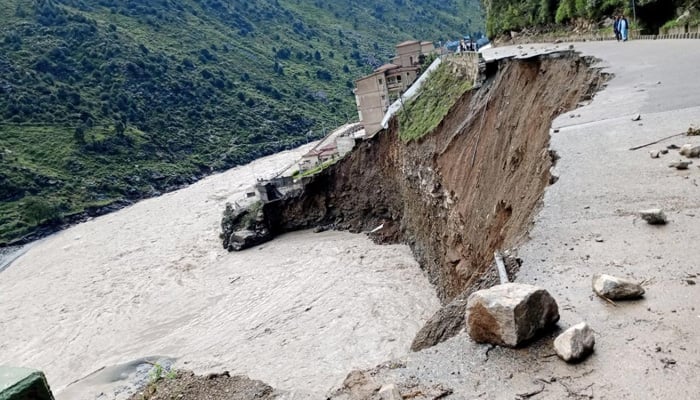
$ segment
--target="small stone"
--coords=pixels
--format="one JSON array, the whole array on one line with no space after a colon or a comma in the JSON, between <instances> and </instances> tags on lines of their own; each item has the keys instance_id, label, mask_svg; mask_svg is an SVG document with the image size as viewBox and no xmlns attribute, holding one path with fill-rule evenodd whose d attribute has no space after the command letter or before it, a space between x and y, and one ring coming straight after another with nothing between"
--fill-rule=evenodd
<instances>
[{"instance_id":1,"label":"small stone","mask_svg":"<svg viewBox=\"0 0 700 400\"><path fill-rule=\"evenodd\" d=\"M667 149L672 150L679 149L679 146L678 146L674 144L671 144L667 146Z\"/></svg>"},{"instance_id":2,"label":"small stone","mask_svg":"<svg viewBox=\"0 0 700 400\"><path fill-rule=\"evenodd\" d=\"M666 154L670 153L669 152L669 150L667 149L662 149L658 151L660 152L660 153L665 155Z\"/></svg>"},{"instance_id":3,"label":"small stone","mask_svg":"<svg viewBox=\"0 0 700 400\"><path fill-rule=\"evenodd\" d=\"M595 343L594 332L585 321L571 327L558 336L554 341L554 348L558 356L565 361L570 363L581 361L593 352Z\"/></svg>"},{"instance_id":4,"label":"small stone","mask_svg":"<svg viewBox=\"0 0 700 400\"><path fill-rule=\"evenodd\" d=\"M640 121L642 118L641 114L637 113L639 114L635 114L632 118L632 121Z\"/></svg>"},{"instance_id":5,"label":"small stone","mask_svg":"<svg viewBox=\"0 0 700 400\"><path fill-rule=\"evenodd\" d=\"M679 161L669 163L669 167L671 168L675 168L678 170L687 170L690 164L692 164L692 161L679 160Z\"/></svg>"},{"instance_id":6,"label":"small stone","mask_svg":"<svg viewBox=\"0 0 700 400\"><path fill-rule=\"evenodd\" d=\"M398 389L395 384L389 384L382 386L378 393L381 400L402 400L402 397Z\"/></svg>"},{"instance_id":7,"label":"small stone","mask_svg":"<svg viewBox=\"0 0 700 400\"><path fill-rule=\"evenodd\" d=\"M684 144L680 149L680 154L689 158L696 158L700 157L700 146L688 144Z\"/></svg>"},{"instance_id":8,"label":"small stone","mask_svg":"<svg viewBox=\"0 0 700 400\"><path fill-rule=\"evenodd\" d=\"M639 213L641 218L651 225L663 225L667 223L667 219L663 210L659 209L649 209L645 210L641 210Z\"/></svg>"},{"instance_id":9,"label":"small stone","mask_svg":"<svg viewBox=\"0 0 700 400\"><path fill-rule=\"evenodd\" d=\"M604 239L600 238L596 238L595 241L599 243L603 243L604 241Z\"/></svg>"},{"instance_id":10,"label":"small stone","mask_svg":"<svg viewBox=\"0 0 700 400\"><path fill-rule=\"evenodd\" d=\"M467 300L467 331L473 340L480 343L488 343L511 347L516 347L533 338L539 333L549 328L559 320L558 306L555 300L546 290L532 285L513 283L507 283L473 293Z\"/></svg>"},{"instance_id":11,"label":"small stone","mask_svg":"<svg viewBox=\"0 0 700 400\"><path fill-rule=\"evenodd\" d=\"M691 279L687 279L686 282L689 285L696 285L696 281Z\"/></svg>"},{"instance_id":12,"label":"small stone","mask_svg":"<svg viewBox=\"0 0 700 400\"><path fill-rule=\"evenodd\" d=\"M693 146L692 144L683 144L685 145L681 146L679 151L680 155L687 156L688 156L689 153Z\"/></svg>"},{"instance_id":13,"label":"small stone","mask_svg":"<svg viewBox=\"0 0 700 400\"><path fill-rule=\"evenodd\" d=\"M592 286L595 293L602 297L612 300L619 300L636 299L642 297L646 291L637 283L626 279L604 274L594 274L592 282Z\"/></svg>"},{"instance_id":14,"label":"small stone","mask_svg":"<svg viewBox=\"0 0 700 400\"><path fill-rule=\"evenodd\" d=\"M652 159L659 158L660 156L660 151L658 150L651 150L649 154Z\"/></svg>"}]
</instances>

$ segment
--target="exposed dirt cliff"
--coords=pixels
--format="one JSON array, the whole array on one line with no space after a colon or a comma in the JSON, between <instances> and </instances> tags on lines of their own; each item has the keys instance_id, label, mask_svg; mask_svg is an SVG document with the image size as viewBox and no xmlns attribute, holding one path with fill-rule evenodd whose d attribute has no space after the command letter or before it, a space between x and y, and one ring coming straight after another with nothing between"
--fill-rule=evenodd
<instances>
[{"instance_id":1,"label":"exposed dirt cliff","mask_svg":"<svg viewBox=\"0 0 700 400\"><path fill-rule=\"evenodd\" d=\"M590 66L591 61L568 52L523 60L504 60L487 67L488 77L482 86L463 95L433 132L420 139L406 143L400 140L398 132L401 128L395 118L391 123L389 129L362 143L345 159L315 176L300 195L265 205L264 211L273 233L325 225L352 231L368 231L383 224L383 228L373 235L378 242L407 242L435 286L442 302L449 305L450 301L463 301L465 289L476 286L492 262L494 251L513 247L526 235L545 188L553 180L549 172L555 157L548 150L551 121L559 114L576 106L579 101L590 98L602 81L602 75ZM462 325L463 308L452 305L451 312L442 311L428 324L416 349L431 345L458 332Z\"/></svg>"}]
</instances>

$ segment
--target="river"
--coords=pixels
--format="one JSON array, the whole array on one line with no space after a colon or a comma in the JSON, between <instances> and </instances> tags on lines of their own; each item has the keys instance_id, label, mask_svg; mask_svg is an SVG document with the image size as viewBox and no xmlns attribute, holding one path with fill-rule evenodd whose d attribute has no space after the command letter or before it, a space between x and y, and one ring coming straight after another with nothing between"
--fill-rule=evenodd
<instances>
[{"instance_id":1,"label":"river","mask_svg":"<svg viewBox=\"0 0 700 400\"><path fill-rule=\"evenodd\" d=\"M236 254L223 250L218 236L221 213L226 202L239 199L256 178L269 177L303 154L303 148L280 153L205 179L186 188L143 201L122 210L76 225L30 246L0 274L0 364L31 367L43 370L58 398L95 399L101 391L68 385L100 369L155 355L175 359L175 366L201 373L226 370L256 378L299 397L319 397L341 382L351 369L365 368L407 352L415 331L440 307L434 290L405 245L376 246L365 235L334 231L319 233L307 231L286 234L266 244Z\"/></svg>"}]
</instances>

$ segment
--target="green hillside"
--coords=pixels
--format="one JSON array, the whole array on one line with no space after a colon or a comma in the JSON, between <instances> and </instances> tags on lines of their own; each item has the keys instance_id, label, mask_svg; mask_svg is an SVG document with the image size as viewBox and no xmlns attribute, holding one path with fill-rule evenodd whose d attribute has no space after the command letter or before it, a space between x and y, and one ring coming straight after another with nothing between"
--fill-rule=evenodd
<instances>
[{"instance_id":1,"label":"green hillside","mask_svg":"<svg viewBox=\"0 0 700 400\"><path fill-rule=\"evenodd\" d=\"M636 14L641 29L651 34L656 34L661 26L672 21L682 13L688 10L687 21L697 23L700 12L700 3L696 0L548 0L483 0L488 15L487 22L487 31L490 36L497 36L511 31L534 26L547 26L567 24L580 20L587 20L597 22L604 18L619 13L624 13L631 19Z\"/></svg>"},{"instance_id":2,"label":"green hillside","mask_svg":"<svg viewBox=\"0 0 700 400\"><path fill-rule=\"evenodd\" d=\"M356 118L352 93L353 80L389 59L397 42L409 39L444 40L484 28L484 19L478 0L323 0L4 0L0 12L0 214L0 244L75 217L85 211L146 197L192 182L197 178L322 136L325 130Z\"/></svg>"}]
</instances>

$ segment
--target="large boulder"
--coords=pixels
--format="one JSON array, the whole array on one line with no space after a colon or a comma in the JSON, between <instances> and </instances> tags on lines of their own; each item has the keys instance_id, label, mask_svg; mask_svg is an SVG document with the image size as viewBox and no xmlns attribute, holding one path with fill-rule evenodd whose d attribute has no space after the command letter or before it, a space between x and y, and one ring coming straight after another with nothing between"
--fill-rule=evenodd
<instances>
[{"instance_id":1,"label":"large boulder","mask_svg":"<svg viewBox=\"0 0 700 400\"><path fill-rule=\"evenodd\" d=\"M557 337L554 342L554 348L558 356L565 361L573 363L581 361L593 352L595 343L594 332L585 321L569 328Z\"/></svg>"},{"instance_id":2,"label":"large boulder","mask_svg":"<svg viewBox=\"0 0 700 400\"><path fill-rule=\"evenodd\" d=\"M558 306L553 297L544 289L531 285L515 283L507 283L476 292L469 297L467 307L467 330L472 339L481 343L488 343L511 347L516 347L533 338L539 333L553 326L559 319Z\"/></svg>"},{"instance_id":3,"label":"large boulder","mask_svg":"<svg viewBox=\"0 0 700 400\"><path fill-rule=\"evenodd\" d=\"M273 235L271 233L266 220L262 203L258 202L254 202L246 206L234 206L227 202L221 223L222 231L221 237L223 241L223 247L230 251L238 251L258 245L272 239Z\"/></svg>"},{"instance_id":4,"label":"large boulder","mask_svg":"<svg viewBox=\"0 0 700 400\"><path fill-rule=\"evenodd\" d=\"M630 280L605 274L594 274L592 281L592 286L595 293L602 297L612 300L624 300L640 298L644 295L645 291L643 287L639 284Z\"/></svg>"},{"instance_id":5,"label":"large boulder","mask_svg":"<svg viewBox=\"0 0 700 400\"><path fill-rule=\"evenodd\" d=\"M496 267L494 262L492 266L473 284L449 303L436 312L423 326L416 335L411 346L411 351L419 351L433 346L459 334L465 327L465 311L468 299L474 292L492 287L500 282ZM509 254L504 254L503 259L507 272L512 277L520 267L522 263L521 259Z\"/></svg>"}]
</instances>

